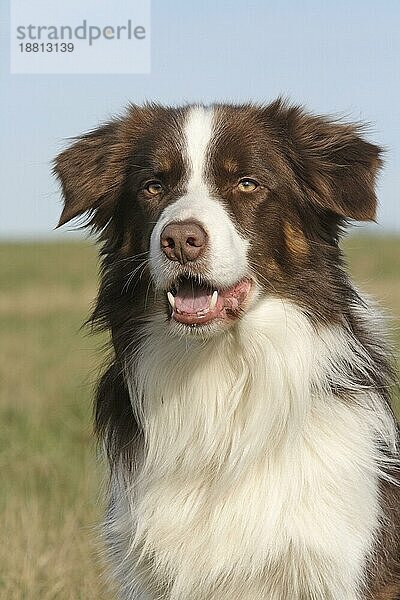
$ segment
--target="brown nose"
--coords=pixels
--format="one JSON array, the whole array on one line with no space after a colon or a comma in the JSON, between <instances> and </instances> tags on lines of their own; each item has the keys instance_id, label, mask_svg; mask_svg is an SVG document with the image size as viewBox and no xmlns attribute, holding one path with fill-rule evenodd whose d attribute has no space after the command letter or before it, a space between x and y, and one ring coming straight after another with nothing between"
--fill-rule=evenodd
<instances>
[{"instance_id":1,"label":"brown nose","mask_svg":"<svg viewBox=\"0 0 400 600\"><path fill-rule=\"evenodd\" d=\"M174 261L178 261L182 264L196 260L205 249L207 241L207 235L203 228L195 222L184 221L182 222L170 222L163 230L160 237L161 245L162 250L169 260Z\"/></svg>"}]
</instances>

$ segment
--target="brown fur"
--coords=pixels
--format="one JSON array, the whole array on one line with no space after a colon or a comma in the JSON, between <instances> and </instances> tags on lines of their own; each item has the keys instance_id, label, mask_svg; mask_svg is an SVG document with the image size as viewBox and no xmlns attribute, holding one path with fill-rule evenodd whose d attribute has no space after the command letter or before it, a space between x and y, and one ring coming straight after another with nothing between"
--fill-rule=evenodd
<instances>
[{"instance_id":1,"label":"brown fur","mask_svg":"<svg viewBox=\"0 0 400 600\"><path fill-rule=\"evenodd\" d=\"M375 600L399 600L400 598L400 584L388 584L390 585L384 587L377 595L374 596Z\"/></svg>"},{"instance_id":2,"label":"brown fur","mask_svg":"<svg viewBox=\"0 0 400 600\"><path fill-rule=\"evenodd\" d=\"M376 212L375 179L381 163L381 149L361 138L362 127L307 114L301 108L290 106L279 100L267 106L244 106L217 105L218 139L209 162L208 181L229 212L238 229L252 240L248 259L264 293L292 300L306 312L314 322L347 323L370 357L372 369L353 373L354 384L373 387L388 403L392 372L385 349L372 337L352 308L361 301L347 279L338 242L343 229L350 219L373 220ZM54 169L61 182L65 203L59 225L86 214L86 224L99 234L102 244L101 286L92 319L93 323L112 332L114 359L99 383L95 412L96 430L108 449L111 465L122 460L128 470L133 467L136 443L142 434L133 416L121 366L140 338L143 316L149 310L165 311L167 303L154 295L146 260L152 226L165 207L179 198L185 189L187 165L179 150L179 138L187 108L165 108L154 104L141 107L131 106L127 114L80 138L57 158ZM369 570L369 580L365 598L371 600L395 600L400 598L400 508L399 487L382 482L381 501L385 520ZM156 199L145 197L143 183L154 178L164 181L166 192ZM261 184L252 195L238 192L234 182L243 176L254 177ZM351 396L351 390L335 389L335 393L347 402Z\"/></svg>"}]
</instances>

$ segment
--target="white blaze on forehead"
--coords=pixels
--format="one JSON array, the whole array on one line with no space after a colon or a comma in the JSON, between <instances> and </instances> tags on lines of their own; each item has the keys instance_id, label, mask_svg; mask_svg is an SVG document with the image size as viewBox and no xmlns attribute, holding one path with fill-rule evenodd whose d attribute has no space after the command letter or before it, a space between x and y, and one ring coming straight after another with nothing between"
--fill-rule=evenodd
<instances>
[{"instance_id":1,"label":"white blaze on forehead","mask_svg":"<svg viewBox=\"0 0 400 600\"><path fill-rule=\"evenodd\" d=\"M204 185L204 177L207 160L207 155L212 138L213 130L214 110L200 106L197 106L190 109L187 119L184 132L186 149L186 157L189 163L189 171L188 192L199 187Z\"/></svg>"},{"instance_id":2,"label":"white blaze on forehead","mask_svg":"<svg viewBox=\"0 0 400 600\"><path fill-rule=\"evenodd\" d=\"M216 130L215 113L213 109L200 106L196 106L189 109L183 130L183 157L187 164L186 191L181 197L164 209L153 230L150 243L150 265L154 281L158 287L163 287L182 272L180 264L169 261L160 248L160 236L167 223L194 220L202 226L208 235L208 247L196 266L197 270L219 288L225 288L234 284L248 274L247 251L249 242L240 235L223 202L207 180L207 165L209 161L210 151L216 139Z\"/></svg>"}]
</instances>

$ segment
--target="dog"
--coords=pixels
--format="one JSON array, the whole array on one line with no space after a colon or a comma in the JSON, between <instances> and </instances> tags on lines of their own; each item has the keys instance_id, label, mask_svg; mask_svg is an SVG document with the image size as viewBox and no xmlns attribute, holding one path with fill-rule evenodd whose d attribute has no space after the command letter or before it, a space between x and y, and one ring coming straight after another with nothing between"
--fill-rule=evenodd
<instances>
[{"instance_id":1,"label":"dog","mask_svg":"<svg viewBox=\"0 0 400 600\"><path fill-rule=\"evenodd\" d=\"M389 403L394 377L381 320L374 306L359 293L347 276L339 242L348 222L374 220L376 212L375 178L382 165L382 149L363 138L363 126L309 114L304 108L279 99L268 105L189 105L177 108L158 105L130 106L126 113L79 138L56 158L54 168L62 188L64 204L59 226L79 217L101 243L101 282L92 324L111 332L113 357L98 386L95 404L95 427L110 464L109 506L104 528L112 572L122 598L142 600L390 600L400 599L400 493L398 485L398 428Z\"/></svg>"}]
</instances>

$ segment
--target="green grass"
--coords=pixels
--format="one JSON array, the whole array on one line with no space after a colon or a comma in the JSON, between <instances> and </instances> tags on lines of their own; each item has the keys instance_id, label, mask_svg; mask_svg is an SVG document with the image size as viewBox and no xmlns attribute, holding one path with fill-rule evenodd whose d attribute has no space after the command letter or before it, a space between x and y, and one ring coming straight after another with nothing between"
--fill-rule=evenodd
<instances>
[{"instance_id":1,"label":"green grass","mask_svg":"<svg viewBox=\"0 0 400 600\"><path fill-rule=\"evenodd\" d=\"M0 550L0 598L35 600L110 600L114 596L105 590L98 550L97 528L103 508L101 497L102 467L97 458L90 422L92 385L104 360L100 349L104 338L88 338L80 329L96 291L96 252L88 243L72 242L56 244L0 244L0 473L0 529L3 535ZM348 239L346 245L351 271L361 288L375 295L395 318L400 317L400 238L373 238L360 236Z\"/></svg>"},{"instance_id":2,"label":"green grass","mask_svg":"<svg viewBox=\"0 0 400 600\"><path fill-rule=\"evenodd\" d=\"M0 597L6 599L49 600L54 598L84 600L109 598L104 589L96 544L96 528L102 508L99 500L101 470L97 460L90 425L90 392L97 365L103 361L95 349L99 341L85 337L79 330L96 289L96 261L94 249L87 244L72 243L55 245L37 244L9 244L0 246L0 339L1 349L0 372L1 389L0 406L1 431L0 438L0 468L1 474L0 501L2 542L0 552Z\"/></svg>"}]
</instances>

